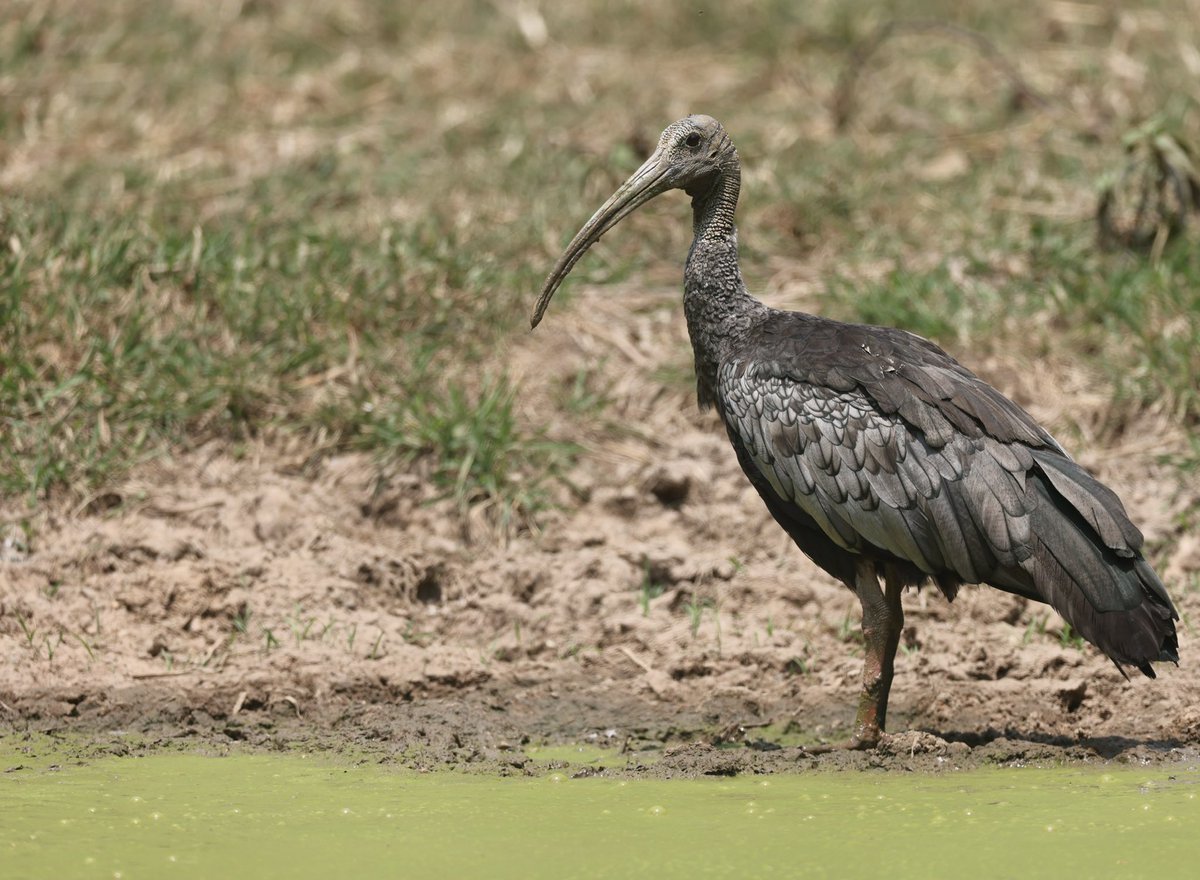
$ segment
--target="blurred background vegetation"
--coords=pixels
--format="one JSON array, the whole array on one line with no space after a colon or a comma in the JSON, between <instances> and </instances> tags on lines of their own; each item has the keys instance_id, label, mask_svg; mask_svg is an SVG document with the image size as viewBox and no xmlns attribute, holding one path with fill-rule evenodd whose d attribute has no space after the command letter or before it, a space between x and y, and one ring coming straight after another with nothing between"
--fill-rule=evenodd
<instances>
[{"instance_id":1,"label":"blurred background vegetation","mask_svg":"<svg viewBox=\"0 0 1200 880\"><path fill-rule=\"evenodd\" d=\"M535 0L446 0L438 4L381 0L8 0L0 25L0 491L10 509L56 497L88 499L150 457L208 442L261 442L299 451L311 463L332 451L360 448L378 456L380 471L415 467L464 504L493 503L503 519L537 510L544 482L570 460L572 446L547 440L544 414L523 412L507 362L544 274L572 232L648 152L665 124L692 111L722 119L746 165L740 223L746 281L774 305L905 327L934 338L972 366L996 356L1035 375L1039 364L1072 362L1102 397L1099 436L1120 436L1148 414L1191 435L1200 419L1200 253L1189 227L1149 250L1101 246L1094 221L1099 188L1123 167L1126 135L1150 119L1184 143L1197 140L1200 69L1200 2L805 2L539 2ZM691 227L664 198L605 241L576 271L574 285L635 277L644 285L677 286ZM860 49L890 21L941 21L983 36L1021 79L1015 82L979 44L933 29L896 32L864 58ZM586 388L559 401L569 418L604 396ZM853 64L853 105L837 96Z\"/></svg>"}]
</instances>

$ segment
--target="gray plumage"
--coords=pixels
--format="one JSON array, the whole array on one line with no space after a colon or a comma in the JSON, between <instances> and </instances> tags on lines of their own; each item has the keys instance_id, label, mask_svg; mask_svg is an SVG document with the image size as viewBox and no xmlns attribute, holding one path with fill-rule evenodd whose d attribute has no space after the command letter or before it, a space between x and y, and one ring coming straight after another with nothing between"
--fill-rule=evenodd
<instances>
[{"instance_id":1,"label":"gray plumage","mask_svg":"<svg viewBox=\"0 0 1200 880\"><path fill-rule=\"evenodd\" d=\"M1134 665L1152 677L1151 660L1175 659L1174 611L1164 587L1140 555L1142 536L1129 520L1118 498L1075 463L1031 417L929 342L901 331L839 323L785 312L769 312L732 349L715 374L716 403L747 475L803 550L835 576L852 585L857 556L899 563L910 583L933 579L951 600L961 583L986 583L1054 606L1080 633L1120 664Z\"/></svg>"},{"instance_id":2,"label":"gray plumage","mask_svg":"<svg viewBox=\"0 0 1200 880\"><path fill-rule=\"evenodd\" d=\"M548 279L533 316L535 327L563 277L593 242L640 205L667 189L682 188L692 197L695 236L685 267L684 310L694 351L699 404L717 408L743 469L780 525L814 562L855 591L863 604L868 659L854 745L873 744L882 728L902 612L899 590L932 579L950 600L963 583L984 583L1055 607L1076 631L1121 666L1131 665L1153 678L1152 661L1177 659L1176 612L1161 582L1141 555L1143 539L1114 493L1081 468L1031 416L928 340L894 329L853 324L769 308L748 295L740 274L734 218L741 180L737 153L721 125L709 117L694 116L667 127L655 153L578 233Z\"/></svg>"}]
</instances>

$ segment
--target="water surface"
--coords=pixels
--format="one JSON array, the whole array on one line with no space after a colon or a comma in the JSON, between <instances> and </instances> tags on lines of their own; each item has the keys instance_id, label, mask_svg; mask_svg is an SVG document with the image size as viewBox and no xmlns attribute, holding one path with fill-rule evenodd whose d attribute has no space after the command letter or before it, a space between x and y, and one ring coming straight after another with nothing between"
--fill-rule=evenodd
<instances>
[{"instance_id":1,"label":"water surface","mask_svg":"<svg viewBox=\"0 0 1200 880\"><path fill-rule=\"evenodd\" d=\"M325 755L249 754L220 757L180 754L102 758L52 767L45 756L29 762L5 748L4 767L22 767L0 775L0 877L202 878L469 877L509 878L674 877L1071 877L1189 877L1200 853L1200 772L1193 768L1000 769L925 776L856 772L703 780L646 780L572 779L560 771L533 778L476 777L451 773L419 774L373 763L349 764Z\"/></svg>"}]
</instances>

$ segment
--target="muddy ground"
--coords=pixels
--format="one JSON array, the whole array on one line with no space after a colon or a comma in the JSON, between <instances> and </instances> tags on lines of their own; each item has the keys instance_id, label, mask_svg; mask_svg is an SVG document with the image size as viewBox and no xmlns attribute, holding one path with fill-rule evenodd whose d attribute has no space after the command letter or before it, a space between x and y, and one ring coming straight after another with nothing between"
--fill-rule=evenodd
<instances>
[{"instance_id":1,"label":"muddy ground","mask_svg":"<svg viewBox=\"0 0 1200 880\"><path fill-rule=\"evenodd\" d=\"M651 292L582 290L537 333L514 340L509 360L531 420L552 409L538 405L584 368L608 401L599 411L550 428L552 435L579 440L584 448L539 527L504 540L489 526L485 508L463 515L414 469L380 484L375 461L361 456L312 457L310 448L281 439L235 448L210 446L144 464L118 489L73 504L9 505L0 568L0 734L73 733L102 751L189 745L204 748L318 746L426 767L459 766L507 773L532 771L527 746L586 741L611 748L608 772L691 774L751 772L809 767L946 767L1022 761L1192 761L1200 759L1200 665L1191 623L1200 611L1200 540L1185 525L1200 501L1196 480L1161 462L1183 440L1166 427L1104 442L1086 429L1102 397L1083 393L1088 378L1049 364L1038 382L1001 361L973 365L1072 441L1081 458L1124 497L1181 609L1181 666L1128 681L1101 655L1064 637L1061 620L1047 609L987 588L965 588L952 606L931 591L905 595L907 621L892 700L892 738L874 753L815 757L798 746L843 738L852 717L861 662L856 601L791 547L744 480L715 419L697 412L686 380L689 356L674 288Z\"/></svg>"}]
</instances>

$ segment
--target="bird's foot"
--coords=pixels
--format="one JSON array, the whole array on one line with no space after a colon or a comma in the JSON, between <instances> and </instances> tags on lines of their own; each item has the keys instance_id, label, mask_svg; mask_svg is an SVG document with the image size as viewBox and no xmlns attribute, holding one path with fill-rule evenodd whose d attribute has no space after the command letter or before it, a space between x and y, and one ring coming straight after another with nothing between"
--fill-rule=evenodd
<instances>
[{"instance_id":1,"label":"bird's foot","mask_svg":"<svg viewBox=\"0 0 1200 880\"><path fill-rule=\"evenodd\" d=\"M865 737L861 735L856 735L846 740L836 743L811 746L800 746L805 752L815 755L846 751L868 751L873 750L880 744L880 734L873 737Z\"/></svg>"},{"instance_id":2,"label":"bird's foot","mask_svg":"<svg viewBox=\"0 0 1200 880\"><path fill-rule=\"evenodd\" d=\"M874 750L880 743L882 736L882 732L876 732L874 736L867 736L857 735L853 737L844 745L847 750L867 751Z\"/></svg>"}]
</instances>

